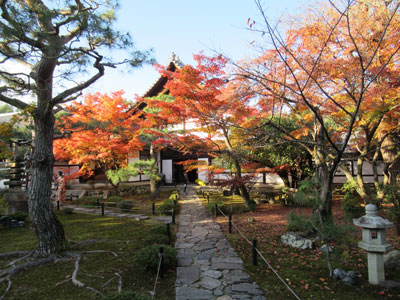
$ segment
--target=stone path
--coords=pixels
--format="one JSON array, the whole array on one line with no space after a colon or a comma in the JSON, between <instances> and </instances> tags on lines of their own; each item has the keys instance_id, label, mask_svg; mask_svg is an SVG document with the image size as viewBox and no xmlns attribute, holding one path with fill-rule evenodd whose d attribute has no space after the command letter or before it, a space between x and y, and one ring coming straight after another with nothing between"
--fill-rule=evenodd
<instances>
[{"instance_id":1,"label":"stone path","mask_svg":"<svg viewBox=\"0 0 400 300\"><path fill-rule=\"evenodd\" d=\"M252 282L249 276L244 270L242 261L234 251L226 239L219 226L213 221L205 207L201 203L195 192L195 190L189 186L187 195L181 194L179 220L179 231L177 235L176 247L178 252L178 263L176 285L176 300L214 299L221 300L241 299L244 300L266 300L256 283Z\"/></svg>"},{"instance_id":2,"label":"stone path","mask_svg":"<svg viewBox=\"0 0 400 300\"><path fill-rule=\"evenodd\" d=\"M130 218L140 221L149 219L150 217L145 215L129 213L114 212L114 211L105 209L104 211L104 215L109 217L113 217ZM93 214L101 214L101 208L92 208L80 207L75 205L71 205L67 204L68 205L63 205L62 204L61 209L66 207L71 208L75 211L74 212L80 213ZM171 216L160 216L158 217L154 217L153 220L156 220L160 222L167 223L171 223L172 219Z\"/></svg>"}]
</instances>

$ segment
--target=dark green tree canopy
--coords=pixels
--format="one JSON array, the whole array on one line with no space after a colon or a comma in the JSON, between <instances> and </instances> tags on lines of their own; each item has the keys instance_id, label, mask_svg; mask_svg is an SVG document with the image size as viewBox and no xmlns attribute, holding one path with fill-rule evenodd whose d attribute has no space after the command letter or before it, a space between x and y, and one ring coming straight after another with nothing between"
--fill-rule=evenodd
<instances>
[{"instance_id":1,"label":"dark green tree canopy","mask_svg":"<svg viewBox=\"0 0 400 300\"><path fill-rule=\"evenodd\" d=\"M44 1L38 0L30 1L0 0L1 9L0 32L1 39L0 46L0 62L2 66L0 73L0 100L14 106L23 109L27 106L17 95L32 94L36 95L41 93L40 81L46 81L52 84L51 97L48 103L51 107L70 100L103 75L106 67L115 67L121 64L129 64L133 66L138 66L147 61L148 52L137 51L129 34L120 32L113 29L113 25L116 21L115 12L117 1L110 0L88 1L77 0L73 1L62 0ZM81 82L72 84L71 78L82 71L90 73L89 78ZM111 56L107 57L104 53L111 54L110 50L120 50L125 49L128 53L124 59L122 54L117 55L118 61ZM16 61L26 67L11 72L8 61ZM52 96L52 90L60 91L57 95ZM61 91L66 86L70 87Z\"/></svg>"}]
</instances>

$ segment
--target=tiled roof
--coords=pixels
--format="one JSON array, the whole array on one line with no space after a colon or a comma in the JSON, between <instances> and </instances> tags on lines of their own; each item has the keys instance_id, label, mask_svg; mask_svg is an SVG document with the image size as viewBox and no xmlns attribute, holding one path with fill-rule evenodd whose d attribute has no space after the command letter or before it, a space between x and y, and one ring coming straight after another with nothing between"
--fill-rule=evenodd
<instances>
[{"instance_id":1,"label":"tiled roof","mask_svg":"<svg viewBox=\"0 0 400 300\"><path fill-rule=\"evenodd\" d=\"M180 69L184 67L185 65L180 59L174 52L172 52L168 62L166 66L167 66L167 69L171 69L175 66L178 69ZM151 91L161 83L163 82L164 76L160 76L150 87L144 94L143 97L147 97L151 96Z\"/></svg>"}]
</instances>

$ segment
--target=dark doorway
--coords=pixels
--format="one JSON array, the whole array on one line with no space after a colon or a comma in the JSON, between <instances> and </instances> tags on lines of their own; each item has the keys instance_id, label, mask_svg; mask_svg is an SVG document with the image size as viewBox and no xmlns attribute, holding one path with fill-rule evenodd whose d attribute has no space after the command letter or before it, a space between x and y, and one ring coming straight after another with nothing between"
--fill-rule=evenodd
<instances>
[{"instance_id":1,"label":"dark doorway","mask_svg":"<svg viewBox=\"0 0 400 300\"><path fill-rule=\"evenodd\" d=\"M183 162L181 161L174 161L173 164L174 170L174 174L175 182L178 183L183 183L184 181L184 177L183 172L184 174L184 169L183 165L179 164L175 164L178 162ZM189 182L190 182L194 183L196 179L198 179L197 169L188 172L188 176Z\"/></svg>"}]
</instances>

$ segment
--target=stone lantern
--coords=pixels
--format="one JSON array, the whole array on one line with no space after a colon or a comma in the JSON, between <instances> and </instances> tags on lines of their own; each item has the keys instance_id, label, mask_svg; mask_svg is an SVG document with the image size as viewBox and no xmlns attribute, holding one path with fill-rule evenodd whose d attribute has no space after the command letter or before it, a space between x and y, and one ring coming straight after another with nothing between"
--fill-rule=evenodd
<instances>
[{"instance_id":1,"label":"stone lantern","mask_svg":"<svg viewBox=\"0 0 400 300\"><path fill-rule=\"evenodd\" d=\"M358 219L352 219L355 226L362 227L362 240L358 244L359 247L367 251L368 259L368 268L369 282L374 285L383 284L385 280L383 253L392 248L392 246L386 242L386 228L389 228L393 226L391 222L379 216L377 207L373 204L369 204L365 206L366 215Z\"/></svg>"}]
</instances>

